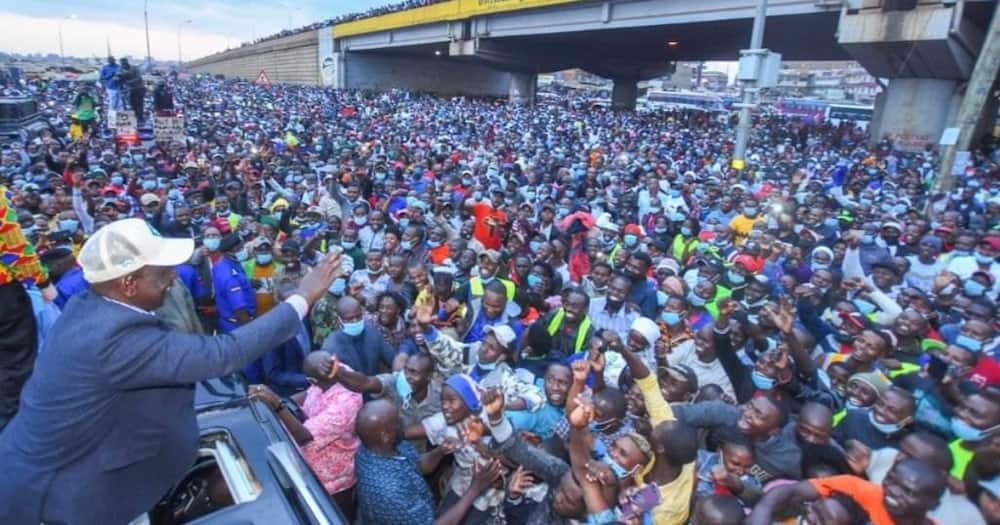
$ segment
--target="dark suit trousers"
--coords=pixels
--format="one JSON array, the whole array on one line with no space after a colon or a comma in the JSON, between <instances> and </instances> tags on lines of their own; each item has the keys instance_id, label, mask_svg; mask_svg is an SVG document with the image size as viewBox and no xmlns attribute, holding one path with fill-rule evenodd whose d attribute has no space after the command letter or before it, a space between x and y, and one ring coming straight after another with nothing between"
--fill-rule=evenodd
<instances>
[{"instance_id":1,"label":"dark suit trousers","mask_svg":"<svg viewBox=\"0 0 1000 525\"><path fill-rule=\"evenodd\" d=\"M22 387L32 372L37 350L37 341L36 322L29 296L19 282L0 285L0 432L17 411Z\"/></svg>"}]
</instances>

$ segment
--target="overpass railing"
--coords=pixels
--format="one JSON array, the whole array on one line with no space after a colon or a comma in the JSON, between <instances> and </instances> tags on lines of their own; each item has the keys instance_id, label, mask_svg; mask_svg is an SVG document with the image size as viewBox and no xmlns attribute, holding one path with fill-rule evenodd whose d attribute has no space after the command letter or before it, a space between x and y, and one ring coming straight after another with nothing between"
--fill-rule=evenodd
<instances>
[{"instance_id":1,"label":"overpass railing","mask_svg":"<svg viewBox=\"0 0 1000 525\"><path fill-rule=\"evenodd\" d=\"M334 38L339 38L432 23L461 20L476 16L578 2L582 0L450 0L435 4L335 25L333 29Z\"/></svg>"}]
</instances>

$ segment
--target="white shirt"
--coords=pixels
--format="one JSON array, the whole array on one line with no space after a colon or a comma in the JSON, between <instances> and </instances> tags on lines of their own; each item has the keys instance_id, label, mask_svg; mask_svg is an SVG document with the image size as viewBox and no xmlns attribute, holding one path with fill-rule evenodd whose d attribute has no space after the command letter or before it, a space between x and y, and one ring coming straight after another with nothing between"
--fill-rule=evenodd
<instances>
[{"instance_id":1,"label":"white shirt","mask_svg":"<svg viewBox=\"0 0 1000 525\"><path fill-rule=\"evenodd\" d=\"M691 339L681 343L673 348L667 359L669 365L682 365L690 367L698 378L699 388L709 384L716 384L722 389L724 393L735 399L735 393L729 378L719 360L715 359L709 362L704 362L699 359L695 347L695 341Z\"/></svg>"}]
</instances>

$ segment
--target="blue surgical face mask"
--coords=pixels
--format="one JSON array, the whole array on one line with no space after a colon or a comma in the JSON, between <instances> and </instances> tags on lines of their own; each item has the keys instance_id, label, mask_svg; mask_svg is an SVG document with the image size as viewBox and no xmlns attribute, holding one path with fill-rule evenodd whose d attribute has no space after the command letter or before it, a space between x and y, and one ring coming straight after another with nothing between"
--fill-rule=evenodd
<instances>
[{"instance_id":1,"label":"blue surgical face mask","mask_svg":"<svg viewBox=\"0 0 1000 525\"><path fill-rule=\"evenodd\" d=\"M701 307L706 304L706 300L700 296L692 289L687 295L688 301L693 305L697 307Z\"/></svg>"},{"instance_id":2,"label":"blue surgical face mask","mask_svg":"<svg viewBox=\"0 0 1000 525\"><path fill-rule=\"evenodd\" d=\"M776 383L775 379L768 377L763 374L755 369L751 374L752 381L756 388L760 390L769 390L773 389Z\"/></svg>"},{"instance_id":3,"label":"blue surgical face mask","mask_svg":"<svg viewBox=\"0 0 1000 525\"><path fill-rule=\"evenodd\" d=\"M870 244L874 243L875 239L874 235L870 234L863 234L861 238L861 243L864 244Z\"/></svg>"},{"instance_id":4,"label":"blue surgical face mask","mask_svg":"<svg viewBox=\"0 0 1000 525\"><path fill-rule=\"evenodd\" d=\"M341 245L345 250L349 250L353 249L357 245L357 241L341 241Z\"/></svg>"},{"instance_id":5,"label":"blue surgical face mask","mask_svg":"<svg viewBox=\"0 0 1000 525\"><path fill-rule=\"evenodd\" d=\"M654 231L658 234L662 234L667 232L668 228L667 227L657 226L658 227L654 227Z\"/></svg>"},{"instance_id":6,"label":"blue surgical face mask","mask_svg":"<svg viewBox=\"0 0 1000 525\"><path fill-rule=\"evenodd\" d=\"M352 220L356 225L360 226L364 226L367 222L367 216L354 216Z\"/></svg>"},{"instance_id":7,"label":"blue surgical face mask","mask_svg":"<svg viewBox=\"0 0 1000 525\"><path fill-rule=\"evenodd\" d=\"M638 242L638 237L633 234L625 234L623 238L625 246L630 247L634 247Z\"/></svg>"},{"instance_id":8,"label":"blue surgical face mask","mask_svg":"<svg viewBox=\"0 0 1000 525\"><path fill-rule=\"evenodd\" d=\"M828 270L831 264L825 263L812 262L810 265L811 270L814 272L822 270Z\"/></svg>"},{"instance_id":9,"label":"blue surgical face mask","mask_svg":"<svg viewBox=\"0 0 1000 525\"><path fill-rule=\"evenodd\" d=\"M407 228L410 223L410 219L407 217L403 217L398 220L398 224L401 229L403 229Z\"/></svg>"},{"instance_id":10,"label":"blue surgical face mask","mask_svg":"<svg viewBox=\"0 0 1000 525\"><path fill-rule=\"evenodd\" d=\"M529 274L527 277L527 282L528 286L533 288L541 285L543 281L542 278L535 274Z\"/></svg>"},{"instance_id":11,"label":"blue surgical face mask","mask_svg":"<svg viewBox=\"0 0 1000 525\"><path fill-rule=\"evenodd\" d=\"M542 243L538 241L530 241L529 244L529 248L531 252L537 252L541 249L542 245Z\"/></svg>"},{"instance_id":12,"label":"blue surgical face mask","mask_svg":"<svg viewBox=\"0 0 1000 525\"><path fill-rule=\"evenodd\" d=\"M756 207L745 207L744 210L744 214L748 217L754 217L757 215L758 211Z\"/></svg>"},{"instance_id":13,"label":"blue surgical face mask","mask_svg":"<svg viewBox=\"0 0 1000 525\"><path fill-rule=\"evenodd\" d=\"M975 258L978 263L984 265L989 265L993 263L995 259L994 257L983 254L977 251L975 254Z\"/></svg>"},{"instance_id":14,"label":"blue surgical face mask","mask_svg":"<svg viewBox=\"0 0 1000 525\"><path fill-rule=\"evenodd\" d=\"M739 285L745 283L745 278L743 275L736 272L730 269L727 273L728 279L731 283Z\"/></svg>"},{"instance_id":15,"label":"blue surgical face mask","mask_svg":"<svg viewBox=\"0 0 1000 525\"><path fill-rule=\"evenodd\" d=\"M657 306L662 307L667 303L668 299L668 295L663 291L657 290L656 292L657 300Z\"/></svg>"},{"instance_id":16,"label":"blue surgical face mask","mask_svg":"<svg viewBox=\"0 0 1000 525\"><path fill-rule=\"evenodd\" d=\"M168 199L171 200L175 201L180 200L182 196L179 190L177 189L172 189L168 191Z\"/></svg>"},{"instance_id":17,"label":"blue surgical face mask","mask_svg":"<svg viewBox=\"0 0 1000 525\"><path fill-rule=\"evenodd\" d=\"M868 301L860 299L856 299L852 302L857 308L861 314L866 316L874 312L877 306Z\"/></svg>"},{"instance_id":18,"label":"blue surgical face mask","mask_svg":"<svg viewBox=\"0 0 1000 525\"><path fill-rule=\"evenodd\" d=\"M144 180L142 183L142 188L147 191L151 191L156 189L157 185L156 181L148 180Z\"/></svg>"},{"instance_id":19,"label":"blue surgical face mask","mask_svg":"<svg viewBox=\"0 0 1000 525\"><path fill-rule=\"evenodd\" d=\"M349 323L343 323L342 326L343 332L347 335L352 336L357 336L361 334L364 330L365 326L364 320L362 319L357 321Z\"/></svg>"},{"instance_id":20,"label":"blue surgical face mask","mask_svg":"<svg viewBox=\"0 0 1000 525\"><path fill-rule=\"evenodd\" d=\"M438 248L442 245L441 241L431 240L427 240L427 244L429 248L434 249Z\"/></svg>"},{"instance_id":21,"label":"blue surgical face mask","mask_svg":"<svg viewBox=\"0 0 1000 525\"><path fill-rule=\"evenodd\" d=\"M963 288L965 294L971 297L979 297L983 296L986 291L986 286L972 279L964 281Z\"/></svg>"},{"instance_id":22,"label":"blue surgical face mask","mask_svg":"<svg viewBox=\"0 0 1000 525\"><path fill-rule=\"evenodd\" d=\"M110 180L113 185L119 186L123 185L124 181L123 177L119 176L112 176Z\"/></svg>"},{"instance_id":23,"label":"blue surgical face mask","mask_svg":"<svg viewBox=\"0 0 1000 525\"><path fill-rule=\"evenodd\" d=\"M974 253L970 250L955 249L951 252L953 257L959 257L970 256Z\"/></svg>"},{"instance_id":24,"label":"blue surgical face mask","mask_svg":"<svg viewBox=\"0 0 1000 525\"><path fill-rule=\"evenodd\" d=\"M679 313L675 312L667 311L661 312L661 318L667 325L671 326L675 326L681 322L681 317Z\"/></svg>"},{"instance_id":25,"label":"blue surgical face mask","mask_svg":"<svg viewBox=\"0 0 1000 525\"><path fill-rule=\"evenodd\" d=\"M222 239L214 238L207 238L203 240L203 245L210 251L217 251L219 248Z\"/></svg>"},{"instance_id":26,"label":"blue surgical face mask","mask_svg":"<svg viewBox=\"0 0 1000 525\"><path fill-rule=\"evenodd\" d=\"M878 422L875 418L874 411L868 411L868 419L872 426L882 433L888 435L898 433L906 424L892 423L884 423Z\"/></svg>"},{"instance_id":27,"label":"blue surgical face mask","mask_svg":"<svg viewBox=\"0 0 1000 525\"><path fill-rule=\"evenodd\" d=\"M964 441L973 442L980 442L999 427L996 426L983 430L973 427L960 418L952 417L950 421L950 427L953 434L958 438Z\"/></svg>"},{"instance_id":28,"label":"blue surgical face mask","mask_svg":"<svg viewBox=\"0 0 1000 525\"><path fill-rule=\"evenodd\" d=\"M983 347L983 343L980 341L969 336L963 334L959 334L955 340L955 344L966 349L970 351L977 352L982 351Z\"/></svg>"},{"instance_id":29,"label":"blue surgical face mask","mask_svg":"<svg viewBox=\"0 0 1000 525\"><path fill-rule=\"evenodd\" d=\"M337 278L339 279L334 280L328 288L329 292L334 295L339 296L343 295L346 289L346 280L342 278Z\"/></svg>"},{"instance_id":30,"label":"blue surgical face mask","mask_svg":"<svg viewBox=\"0 0 1000 525\"><path fill-rule=\"evenodd\" d=\"M605 455L601 460L610 467L617 479L624 479L630 477L638 470L639 465L637 465L630 470L628 470L623 467L609 455Z\"/></svg>"},{"instance_id":31,"label":"blue surgical face mask","mask_svg":"<svg viewBox=\"0 0 1000 525\"><path fill-rule=\"evenodd\" d=\"M242 248L244 249L239 250L235 255L238 261L242 262L247 260L249 258L249 254L246 248Z\"/></svg>"},{"instance_id":32,"label":"blue surgical face mask","mask_svg":"<svg viewBox=\"0 0 1000 525\"><path fill-rule=\"evenodd\" d=\"M412 395L412 388L406 379L404 374L401 372L396 374L396 380L395 385L397 393L402 400L408 400Z\"/></svg>"},{"instance_id":33,"label":"blue surgical face mask","mask_svg":"<svg viewBox=\"0 0 1000 525\"><path fill-rule=\"evenodd\" d=\"M268 253L263 254L255 254L255 258L258 264L262 265L266 265L271 263L272 259L272 255Z\"/></svg>"},{"instance_id":34,"label":"blue surgical face mask","mask_svg":"<svg viewBox=\"0 0 1000 525\"><path fill-rule=\"evenodd\" d=\"M685 237L690 237L692 236L692 232L691 228L685 226L680 229L680 233Z\"/></svg>"},{"instance_id":35,"label":"blue surgical face mask","mask_svg":"<svg viewBox=\"0 0 1000 525\"><path fill-rule=\"evenodd\" d=\"M477 366L483 371L489 372L497 368L498 362L495 361L491 363L477 362Z\"/></svg>"},{"instance_id":36,"label":"blue surgical face mask","mask_svg":"<svg viewBox=\"0 0 1000 525\"><path fill-rule=\"evenodd\" d=\"M402 250L406 250L407 251L412 249L413 247L413 242L409 240L403 240L405 241L401 241L400 246Z\"/></svg>"},{"instance_id":37,"label":"blue surgical face mask","mask_svg":"<svg viewBox=\"0 0 1000 525\"><path fill-rule=\"evenodd\" d=\"M79 221L72 219L63 219L59 221L59 227L60 231L72 233L76 232L79 226Z\"/></svg>"}]
</instances>

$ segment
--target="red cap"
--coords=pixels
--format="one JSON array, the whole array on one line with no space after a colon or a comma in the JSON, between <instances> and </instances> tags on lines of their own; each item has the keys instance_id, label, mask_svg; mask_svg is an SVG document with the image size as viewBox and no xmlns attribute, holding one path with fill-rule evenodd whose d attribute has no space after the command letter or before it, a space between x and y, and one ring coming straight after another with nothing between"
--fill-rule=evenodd
<instances>
[{"instance_id":1,"label":"red cap","mask_svg":"<svg viewBox=\"0 0 1000 525\"><path fill-rule=\"evenodd\" d=\"M993 235L985 237L980 240L980 244L986 244L990 245L994 249L1000 251L1000 237Z\"/></svg>"},{"instance_id":2,"label":"red cap","mask_svg":"<svg viewBox=\"0 0 1000 525\"><path fill-rule=\"evenodd\" d=\"M753 273L759 273L763 268L763 261L756 258L750 255L742 254L737 256L733 259L733 263L742 265L749 271Z\"/></svg>"},{"instance_id":3,"label":"red cap","mask_svg":"<svg viewBox=\"0 0 1000 525\"><path fill-rule=\"evenodd\" d=\"M634 224L629 224L624 227L624 234L632 234L640 237L645 235L643 230L640 225Z\"/></svg>"}]
</instances>

